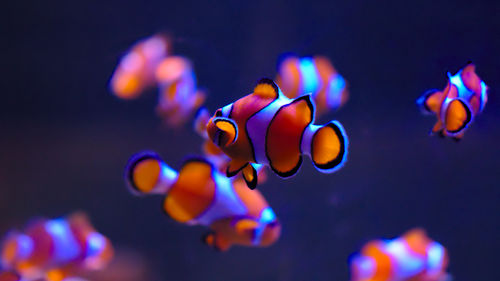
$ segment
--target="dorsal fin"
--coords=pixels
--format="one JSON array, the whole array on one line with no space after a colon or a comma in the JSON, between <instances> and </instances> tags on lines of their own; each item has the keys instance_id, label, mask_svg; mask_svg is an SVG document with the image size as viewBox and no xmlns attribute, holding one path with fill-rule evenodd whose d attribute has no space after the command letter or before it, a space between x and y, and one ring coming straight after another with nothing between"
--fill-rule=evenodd
<instances>
[{"instance_id":1,"label":"dorsal fin","mask_svg":"<svg viewBox=\"0 0 500 281\"><path fill-rule=\"evenodd\" d=\"M259 96L260 97L264 98L275 99L279 97L279 91L280 93L279 87L275 84L273 80L268 78L261 78L257 84L254 89L254 94Z\"/></svg>"}]
</instances>

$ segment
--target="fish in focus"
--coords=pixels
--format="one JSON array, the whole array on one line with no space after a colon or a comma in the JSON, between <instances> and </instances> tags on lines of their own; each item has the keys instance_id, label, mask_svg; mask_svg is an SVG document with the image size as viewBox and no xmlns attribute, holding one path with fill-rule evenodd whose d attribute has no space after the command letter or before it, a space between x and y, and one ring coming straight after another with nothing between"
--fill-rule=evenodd
<instances>
[{"instance_id":1,"label":"fish in focus","mask_svg":"<svg viewBox=\"0 0 500 281\"><path fill-rule=\"evenodd\" d=\"M133 99L138 97L146 90L156 85L155 73L157 67L164 58L166 58L170 51L171 45L169 38L162 34L157 34L140 41L133 45L131 49L121 58L110 80L110 90L118 97L122 99Z\"/></svg>"},{"instance_id":2,"label":"fish in focus","mask_svg":"<svg viewBox=\"0 0 500 281\"><path fill-rule=\"evenodd\" d=\"M193 128L196 133L203 139L202 151L205 158L211 162L220 172L225 172L228 165L231 159L218 147L209 139L206 129L208 123L211 117L208 109L202 106L198 111L193 122Z\"/></svg>"},{"instance_id":3,"label":"fish in focus","mask_svg":"<svg viewBox=\"0 0 500 281\"><path fill-rule=\"evenodd\" d=\"M211 117L208 110L204 107L199 110L193 123L193 129L198 135L204 139L202 147L202 151L206 159L210 162L217 168L220 173L225 173L229 164L231 160L224 152L209 139L206 129L208 123ZM267 174L264 165L258 164L253 164L253 166L257 172L257 176L259 184L261 184L267 180Z\"/></svg>"},{"instance_id":4,"label":"fish in focus","mask_svg":"<svg viewBox=\"0 0 500 281\"><path fill-rule=\"evenodd\" d=\"M436 115L437 121L431 131L431 133L454 138L456 140L460 140L464 135L466 128L470 125L477 115L481 113L485 106L488 98L487 93L488 88L475 72L475 64L469 64L453 76L448 72L448 82L444 90L440 91L436 89L430 90L423 94L416 102L423 114Z\"/></svg>"},{"instance_id":5,"label":"fish in focus","mask_svg":"<svg viewBox=\"0 0 500 281\"><path fill-rule=\"evenodd\" d=\"M339 74L333 66L328 58L322 56L306 57L287 56L278 64L278 74L275 80L285 95L289 98L296 98L305 94L311 94L313 100L316 106L317 117L331 110L336 110L342 106L347 102L349 96L347 88L347 84L343 77Z\"/></svg>"},{"instance_id":6,"label":"fish in focus","mask_svg":"<svg viewBox=\"0 0 500 281\"><path fill-rule=\"evenodd\" d=\"M258 83L253 93L217 110L214 115L209 121L206 128L209 139L231 159L227 166L226 174L229 178L241 172L244 179L248 186L253 189L257 184L257 172L255 164L260 164L268 166L278 175L284 178L290 177L296 174L302 163L304 154L310 156L315 167L322 172L329 173L338 170L346 162L348 147L348 140L342 125L337 121L331 121L321 126L313 124L315 116L315 107L310 95L305 95L292 100L284 96L280 89L271 79L263 78Z\"/></svg>"},{"instance_id":7,"label":"fish in focus","mask_svg":"<svg viewBox=\"0 0 500 281\"><path fill-rule=\"evenodd\" d=\"M442 245L428 238L424 230L420 229L413 229L404 234L403 236L392 240L377 240L369 242L362 248L360 252L352 257L350 262L351 272L351 281L443 281L448 280L449 276L446 272L448 262L448 258L446 250Z\"/></svg>"},{"instance_id":8,"label":"fish in focus","mask_svg":"<svg viewBox=\"0 0 500 281\"><path fill-rule=\"evenodd\" d=\"M25 280L36 280L42 278L51 281L67 280L71 277L77 277L79 273L87 271L100 269L106 266L113 257L113 249L109 240L94 229L86 216L80 213L74 213L68 217L49 220L43 219L36 220L29 224L23 232L11 231L4 240L1 250L1 262L2 268L16 272Z\"/></svg>"},{"instance_id":9,"label":"fish in focus","mask_svg":"<svg viewBox=\"0 0 500 281\"><path fill-rule=\"evenodd\" d=\"M205 100L206 94L197 88L196 77L191 62L186 58L179 56L169 56L161 61L156 70L155 75L159 88L159 99L157 108L157 112L169 126L177 127L185 123L199 108Z\"/></svg>"},{"instance_id":10,"label":"fish in focus","mask_svg":"<svg viewBox=\"0 0 500 281\"><path fill-rule=\"evenodd\" d=\"M242 180L232 180L224 176L206 159L190 159L185 162L178 172L169 167L155 152L145 152L131 156L126 169L126 180L133 194L157 194L165 196L163 209L170 217L178 222L190 225L201 225L209 227L210 231L202 237L202 241L209 246L217 250L226 251L233 245L266 247L272 244L280 237L281 226L273 211L259 191L247 189Z\"/></svg>"}]
</instances>

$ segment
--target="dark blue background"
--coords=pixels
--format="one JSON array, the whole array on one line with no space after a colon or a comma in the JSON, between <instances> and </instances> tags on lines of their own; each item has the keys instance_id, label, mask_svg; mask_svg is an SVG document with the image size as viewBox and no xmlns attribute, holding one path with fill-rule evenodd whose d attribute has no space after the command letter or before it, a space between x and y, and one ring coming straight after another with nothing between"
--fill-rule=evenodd
<instances>
[{"instance_id":1,"label":"dark blue background","mask_svg":"<svg viewBox=\"0 0 500 281\"><path fill-rule=\"evenodd\" d=\"M500 119L500 3L496 1L352 1L218 1L11 1L2 8L1 94L0 111L0 232L5 233L10 227L20 226L35 215L54 217L79 209L87 211L98 229L110 237L117 247L133 248L146 256L159 280L348 280L347 257L369 240L378 237L394 237L415 226L423 227L450 251L450 271L456 280L497 280L499 243ZM157 93L152 91L142 99L131 102L119 101L108 92L107 83L120 55L136 40L163 30L169 31L176 36L175 52L192 58L201 85L210 91L208 106L213 110L250 92L255 81L262 76L274 77L277 57L284 51L327 55L350 84L351 99L343 109L317 121L324 122L334 118L342 122L350 138L349 162L340 172L328 175L319 174L307 160L295 179L283 180L273 176L260 188L283 223L283 233L278 243L267 249L234 248L227 253L215 253L198 242L205 229L180 225L165 216L160 209L162 198L135 198L126 191L122 177L123 167L131 154L143 149L157 150L173 168L178 168L186 154L198 153L201 141L189 128L170 130L164 129L153 111ZM426 89L444 87L447 71L456 72L469 61L475 62L480 76L490 87L489 103L460 143L429 137L427 133L435 121L433 117L421 116L413 102Z\"/></svg>"}]
</instances>

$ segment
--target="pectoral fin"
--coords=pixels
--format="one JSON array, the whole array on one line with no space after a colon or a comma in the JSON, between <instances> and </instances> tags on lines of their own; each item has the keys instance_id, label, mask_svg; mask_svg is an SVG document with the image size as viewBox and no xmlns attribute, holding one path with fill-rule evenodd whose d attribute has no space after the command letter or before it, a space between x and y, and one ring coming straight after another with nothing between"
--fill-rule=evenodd
<instances>
[{"instance_id":1,"label":"pectoral fin","mask_svg":"<svg viewBox=\"0 0 500 281\"><path fill-rule=\"evenodd\" d=\"M443 125L441 121L437 121L435 125L434 125L432 129L431 134L434 134L439 132L442 131L443 127Z\"/></svg>"},{"instance_id":2,"label":"pectoral fin","mask_svg":"<svg viewBox=\"0 0 500 281\"><path fill-rule=\"evenodd\" d=\"M251 163L243 168L242 173L244 179L247 185L250 189L255 189L257 185L257 182L258 178L256 169L255 169Z\"/></svg>"},{"instance_id":3,"label":"pectoral fin","mask_svg":"<svg viewBox=\"0 0 500 281\"><path fill-rule=\"evenodd\" d=\"M224 147L230 145L236 141L238 135L238 131L237 126L234 121L228 118L222 117L218 117L213 120L217 130L214 140L215 144L220 147Z\"/></svg>"}]
</instances>

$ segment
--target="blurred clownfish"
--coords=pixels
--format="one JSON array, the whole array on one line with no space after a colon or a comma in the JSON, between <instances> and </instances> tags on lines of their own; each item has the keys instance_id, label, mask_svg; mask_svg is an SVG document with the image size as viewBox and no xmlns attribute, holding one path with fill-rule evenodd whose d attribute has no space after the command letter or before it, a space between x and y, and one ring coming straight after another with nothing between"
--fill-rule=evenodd
<instances>
[{"instance_id":1,"label":"blurred clownfish","mask_svg":"<svg viewBox=\"0 0 500 281\"><path fill-rule=\"evenodd\" d=\"M159 103L157 109L158 114L171 126L178 126L184 123L203 103L205 99L205 93L197 88L196 77L193 70L191 62L186 58L178 56L171 56L162 60L156 69L155 76L159 86Z\"/></svg>"},{"instance_id":2,"label":"blurred clownfish","mask_svg":"<svg viewBox=\"0 0 500 281\"><path fill-rule=\"evenodd\" d=\"M422 229L413 229L399 238L391 240L378 240L369 242L362 248L361 252L353 257L350 262L351 270L351 281L441 281L448 280L449 276L446 272L448 261L446 250L442 245L429 239Z\"/></svg>"},{"instance_id":3,"label":"blurred clownfish","mask_svg":"<svg viewBox=\"0 0 500 281\"><path fill-rule=\"evenodd\" d=\"M485 107L487 100L487 85L476 75L474 64L469 64L453 76L448 72L448 83L443 91L435 90L430 90L425 93L417 100L417 104L424 114L433 114L437 116L437 121L432 130L432 133L437 133L442 136L449 136L457 140L462 138L465 130L473 120Z\"/></svg>"},{"instance_id":4,"label":"blurred clownfish","mask_svg":"<svg viewBox=\"0 0 500 281\"><path fill-rule=\"evenodd\" d=\"M335 171L343 165L347 157L348 145L347 137L341 124L336 121L332 121L323 126L313 125L315 113L315 109L310 95L302 96L293 100L286 98L276 84L271 79L263 78L259 82L252 93L216 111L214 116L208 121L207 132L209 137L231 160L226 170L227 176L231 177L242 171L243 177L250 188L255 188L257 184L257 175L255 164L261 164L269 166L275 173L282 177L289 177L294 175L299 169L302 163L302 155L306 154L311 156L314 166L319 170L327 173Z\"/></svg>"},{"instance_id":5,"label":"blurred clownfish","mask_svg":"<svg viewBox=\"0 0 500 281\"><path fill-rule=\"evenodd\" d=\"M0 281L20 281L22 280L20 275L13 271L0 271Z\"/></svg>"},{"instance_id":6,"label":"blurred clownfish","mask_svg":"<svg viewBox=\"0 0 500 281\"><path fill-rule=\"evenodd\" d=\"M134 194L160 194L166 196L163 206L166 213L176 221L190 225L202 225L210 227L211 231L202 237L203 242L218 250L225 251L233 245L256 246L268 246L274 243L280 236L281 226L271 208L261 194L255 190L249 190L241 180L233 181L220 173L206 159L193 159L186 161L178 172L169 167L156 153L146 152L132 156L126 168L126 180Z\"/></svg>"},{"instance_id":7,"label":"blurred clownfish","mask_svg":"<svg viewBox=\"0 0 500 281\"><path fill-rule=\"evenodd\" d=\"M110 83L110 90L118 97L124 99L130 99L137 98L145 89L155 86L155 72L158 65L168 54L170 46L170 42L167 36L162 34L158 34L142 40L138 42L120 59L119 63L112 76Z\"/></svg>"},{"instance_id":8,"label":"blurred clownfish","mask_svg":"<svg viewBox=\"0 0 500 281\"><path fill-rule=\"evenodd\" d=\"M318 116L330 110L336 110L347 102L348 98L348 93L345 80L334 68L328 58L322 56L306 57L301 58L294 56L288 56L278 65L278 74L276 78L276 82L288 98L295 98L305 94L311 94L316 106Z\"/></svg>"},{"instance_id":9,"label":"blurred clownfish","mask_svg":"<svg viewBox=\"0 0 500 281\"><path fill-rule=\"evenodd\" d=\"M50 220L41 219L35 221L28 226L23 233L17 232L11 232L6 238L1 249L1 259L2 267L19 273L23 279L33 279L44 278L50 281L66 280L65 278L73 277L83 271L99 269L108 264L113 255L113 249L108 239L94 229L84 214L77 213L68 217Z\"/></svg>"}]
</instances>

